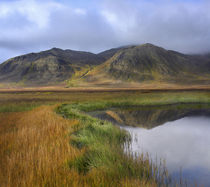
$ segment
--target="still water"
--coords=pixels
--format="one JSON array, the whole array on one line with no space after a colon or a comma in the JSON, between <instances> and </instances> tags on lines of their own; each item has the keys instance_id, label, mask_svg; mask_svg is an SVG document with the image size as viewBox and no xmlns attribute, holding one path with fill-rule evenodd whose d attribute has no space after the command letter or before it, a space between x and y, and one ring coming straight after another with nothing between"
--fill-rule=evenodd
<instances>
[{"instance_id":1,"label":"still water","mask_svg":"<svg viewBox=\"0 0 210 187\"><path fill-rule=\"evenodd\" d=\"M154 160L157 158L162 158L166 160L166 165L168 169L172 176L180 177L180 168L184 179L193 183L196 181L200 184L205 184L206 186L210 186L210 117L198 116L194 117L185 117L181 119L171 122L167 122L160 126L150 129L139 128L131 127L122 127L132 134L131 150L137 153L144 152L148 152Z\"/></svg>"},{"instance_id":2,"label":"still water","mask_svg":"<svg viewBox=\"0 0 210 187\"><path fill-rule=\"evenodd\" d=\"M104 111L99 111L91 114L96 117L108 120L120 126L131 134L132 139L130 148L133 153L140 153L144 152L149 154L153 161L164 159L166 162L166 166L171 176L178 179L181 173L183 180L186 180L190 184L197 184L206 186L210 186L210 109L206 106L200 106L186 105L184 106L151 107L137 108L111 109Z\"/></svg>"}]
</instances>

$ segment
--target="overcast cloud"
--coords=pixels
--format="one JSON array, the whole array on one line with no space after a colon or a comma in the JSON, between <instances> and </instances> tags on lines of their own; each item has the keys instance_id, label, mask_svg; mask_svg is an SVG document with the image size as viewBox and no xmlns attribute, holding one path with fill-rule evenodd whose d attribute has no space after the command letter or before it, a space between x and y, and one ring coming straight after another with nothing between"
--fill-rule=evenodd
<instances>
[{"instance_id":1,"label":"overcast cloud","mask_svg":"<svg viewBox=\"0 0 210 187\"><path fill-rule=\"evenodd\" d=\"M103 0L99 1L95 0L80 0L76 1L70 0L0 0L0 62L17 55L32 52L36 52L54 47L66 49L84 50L94 52L98 52L109 48L132 44L152 43L168 49L176 50L185 53L201 53L210 51L210 2L207 0L129 0Z\"/></svg>"}]
</instances>

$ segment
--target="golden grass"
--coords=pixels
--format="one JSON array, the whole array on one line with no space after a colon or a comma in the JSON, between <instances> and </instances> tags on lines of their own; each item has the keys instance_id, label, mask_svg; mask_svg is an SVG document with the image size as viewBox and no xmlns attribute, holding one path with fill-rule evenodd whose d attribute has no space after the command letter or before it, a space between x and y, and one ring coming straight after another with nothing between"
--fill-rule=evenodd
<instances>
[{"instance_id":1,"label":"golden grass","mask_svg":"<svg viewBox=\"0 0 210 187\"><path fill-rule=\"evenodd\" d=\"M74 147L70 143L71 138L69 135L73 133L78 123L76 120L67 120L58 115L54 111L55 105L51 106L41 106L30 111L20 112L0 113L0 186L31 186L99 186L102 184L108 184L102 186L157 186L152 182L141 181L134 178L124 178L117 180L112 180L106 176L102 169L98 170L95 168L90 170L86 175L80 174L75 170L69 168L69 162L81 156L86 150L84 149L80 150ZM209 92L186 92L164 93L160 92L154 93L145 93L137 91L131 92L121 92L117 91L113 92L109 91L105 92L94 91L78 92L32 92L20 92L0 93L0 108L4 106L18 107L23 106L20 111L33 102L35 106L39 105L61 103L65 102L70 103L78 102L81 104L85 102L95 103L97 101L113 101L129 99L141 103L149 103L158 100L166 102L171 99L181 101L180 98L184 97L193 99L198 102L209 102Z\"/></svg>"},{"instance_id":2,"label":"golden grass","mask_svg":"<svg viewBox=\"0 0 210 187\"><path fill-rule=\"evenodd\" d=\"M68 134L73 131L72 126L78 122L64 119L53 112L52 107L46 106L42 106L31 111L18 113L14 113L0 114L0 182L1 186L54 186L70 184L74 185L74 181L78 176L77 172L70 171L66 161L73 159L82 154L83 150L79 150L73 147L69 143L69 138Z\"/></svg>"},{"instance_id":3,"label":"golden grass","mask_svg":"<svg viewBox=\"0 0 210 187\"><path fill-rule=\"evenodd\" d=\"M74 147L70 143L70 138L69 134L74 132L75 126L79 123L75 120L68 120L57 115L54 111L55 106L41 106L30 111L22 112L4 113L0 113L0 186L7 187L26 186L30 187L37 186L83 186L99 186L107 183L107 179L103 172L93 169L88 173L86 175L80 174L75 170L70 168L68 163L81 155L85 152L85 148L80 150ZM112 181L108 182L110 184L105 186L156 186L156 183L142 181L135 179L125 179L121 178L118 183L112 183Z\"/></svg>"}]
</instances>

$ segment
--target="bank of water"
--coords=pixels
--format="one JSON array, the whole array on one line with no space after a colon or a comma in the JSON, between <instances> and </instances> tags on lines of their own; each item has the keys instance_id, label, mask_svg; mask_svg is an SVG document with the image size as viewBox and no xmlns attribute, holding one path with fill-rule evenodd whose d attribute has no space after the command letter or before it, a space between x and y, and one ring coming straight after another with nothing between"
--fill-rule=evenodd
<instances>
[{"instance_id":1,"label":"bank of water","mask_svg":"<svg viewBox=\"0 0 210 187\"><path fill-rule=\"evenodd\" d=\"M210 135L209 137L210 129L210 109L208 105L170 105L172 106L150 107L113 108L102 111L91 112L90 115L97 117L101 119L108 120L128 131L131 135L132 139L130 143L130 151L135 154L148 153L154 162L164 161L169 172L173 178L179 180L181 179L183 184L186 182L189 184L197 184L206 186L210 186Z\"/></svg>"}]
</instances>

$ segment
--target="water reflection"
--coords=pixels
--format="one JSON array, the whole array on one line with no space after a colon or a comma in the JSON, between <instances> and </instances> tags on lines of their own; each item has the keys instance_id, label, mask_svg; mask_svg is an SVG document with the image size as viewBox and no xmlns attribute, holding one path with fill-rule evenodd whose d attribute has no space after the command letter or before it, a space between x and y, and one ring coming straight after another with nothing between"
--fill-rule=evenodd
<instances>
[{"instance_id":1,"label":"water reflection","mask_svg":"<svg viewBox=\"0 0 210 187\"><path fill-rule=\"evenodd\" d=\"M210 116L210 106L208 105L194 105L190 104L192 105L174 105L164 106L154 107L156 106L150 107L141 107L119 108L115 108L109 109L105 111L96 111L89 113L93 116L97 117L101 119L110 121L116 124L123 126L123 125L128 126L136 126L146 128L148 129L153 128L159 125L161 125L167 122L172 121L188 116L199 116L201 115Z\"/></svg>"},{"instance_id":2,"label":"water reflection","mask_svg":"<svg viewBox=\"0 0 210 187\"><path fill-rule=\"evenodd\" d=\"M191 181L196 181L200 184L210 185L210 138L209 134L210 130L210 117L186 117L172 122L168 122L163 125L149 130L141 128L129 127L122 127L130 132L133 138L131 143L132 151L137 153L144 152L149 152L154 161L156 157L159 159L161 158L166 159L166 164L169 171L172 175L180 176L180 168L182 168L183 177Z\"/></svg>"},{"instance_id":3,"label":"water reflection","mask_svg":"<svg viewBox=\"0 0 210 187\"><path fill-rule=\"evenodd\" d=\"M166 165L170 173L175 177L180 177L180 170L182 167L182 175L189 183L193 183L195 180L198 184L202 184L206 186L210 186L210 107L207 105L170 105L172 106L160 107L150 107L111 109L104 111L97 111L90 113L93 116L110 121L119 125L130 133L132 137L131 147L131 151L135 153L148 152L154 161L162 159L166 159Z\"/></svg>"}]
</instances>

